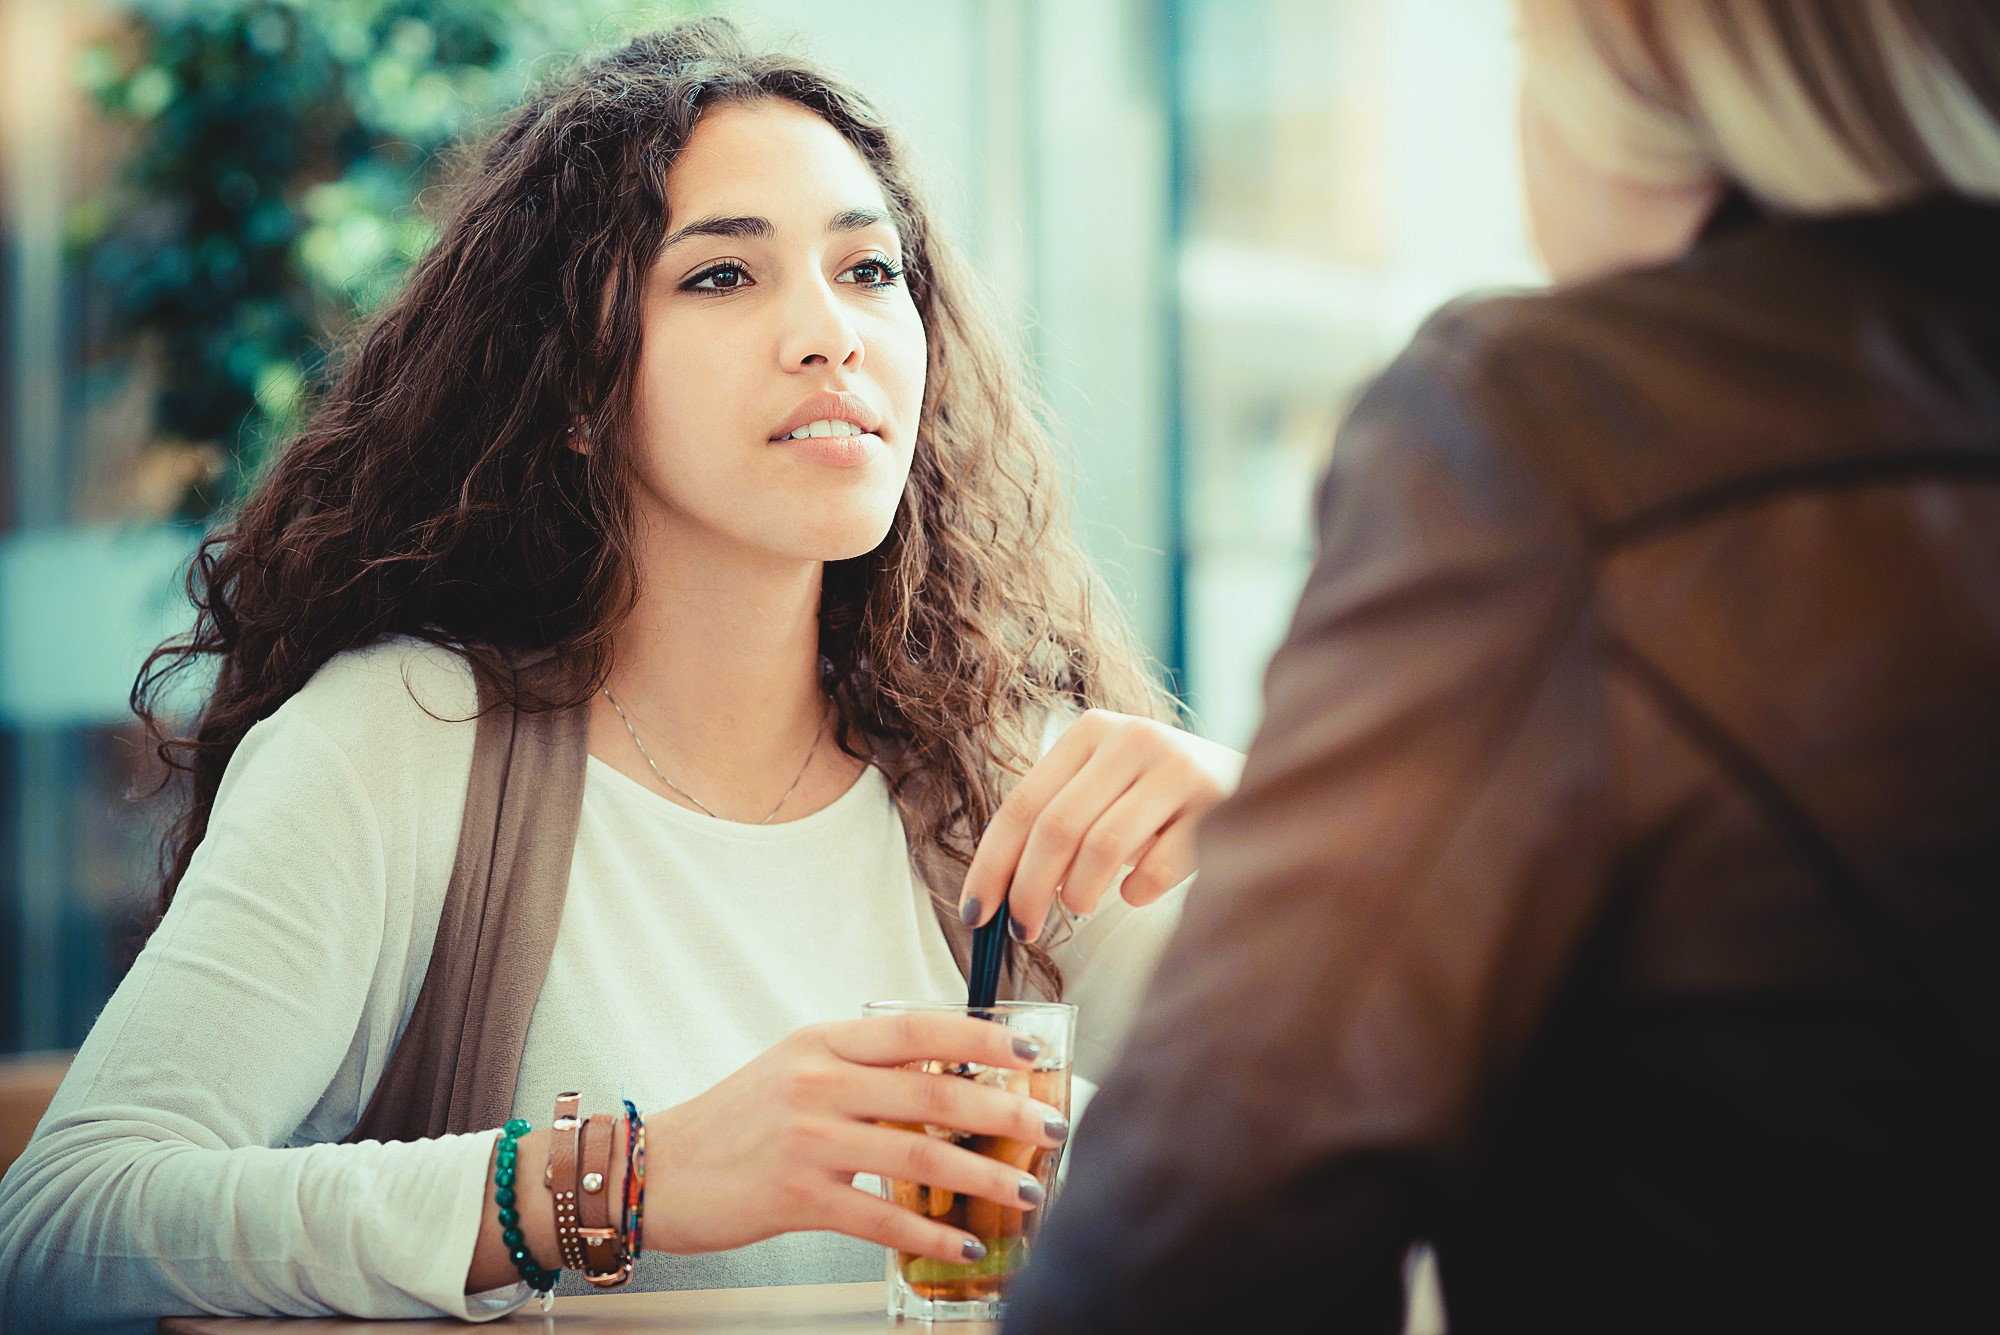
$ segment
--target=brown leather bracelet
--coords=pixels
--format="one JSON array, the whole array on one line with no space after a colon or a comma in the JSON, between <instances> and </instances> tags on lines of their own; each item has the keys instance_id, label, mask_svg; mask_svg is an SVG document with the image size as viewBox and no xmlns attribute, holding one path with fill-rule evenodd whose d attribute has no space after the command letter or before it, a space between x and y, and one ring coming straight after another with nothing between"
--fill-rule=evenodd
<instances>
[{"instance_id":1,"label":"brown leather bracelet","mask_svg":"<svg viewBox=\"0 0 2000 1335\"><path fill-rule=\"evenodd\" d=\"M552 1118L549 1154L544 1179L551 1192L554 1204L555 1230L563 1267L581 1270L585 1267L584 1244L578 1232L579 1223L577 1181L582 1122L578 1116L581 1094L577 1091L568 1091L557 1095Z\"/></svg>"},{"instance_id":2,"label":"brown leather bracelet","mask_svg":"<svg viewBox=\"0 0 2000 1335\"><path fill-rule=\"evenodd\" d=\"M581 1224L577 1231L585 1257L582 1269L587 1281L598 1288L615 1288L630 1280L632 1268L627 1242L623 1235L621 1212L612 1196L612 1165L616 1144L616 1123L608 1114L594 1114L587 1120L582 1131L578 1164Z\"/></svg>"}]
</instances>

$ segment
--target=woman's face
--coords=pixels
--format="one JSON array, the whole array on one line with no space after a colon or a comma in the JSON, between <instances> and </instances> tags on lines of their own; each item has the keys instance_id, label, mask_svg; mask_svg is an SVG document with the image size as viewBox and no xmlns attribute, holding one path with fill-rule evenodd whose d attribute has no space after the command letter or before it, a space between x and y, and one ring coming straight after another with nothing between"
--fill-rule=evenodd
<instances>
[{"instance_id":1,"label":"woman's face","mask_svg":"<svg viewBox=\"0 0 2000 1335\"><path fill-rule=\"evenodd\" d=\"M694 554L823 562L854 557L877 547L889 530L909 471L925 381L927 336L901 275L902 247L879 182L863 158L826 121L794 103L773 99L706 110L667 177L668 235L646 282L633 420L641 518L685 558Z\"/></svg>"}]
</instances>

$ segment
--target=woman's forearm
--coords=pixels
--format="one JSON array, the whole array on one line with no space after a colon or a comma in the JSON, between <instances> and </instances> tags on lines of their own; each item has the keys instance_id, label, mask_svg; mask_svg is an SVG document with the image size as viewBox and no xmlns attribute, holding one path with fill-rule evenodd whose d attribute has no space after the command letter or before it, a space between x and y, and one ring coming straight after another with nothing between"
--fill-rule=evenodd
<instances>
[{"instance_id":1,"label":"woman's forearm","mask_svg":"<svg viewBox=\"0 0 2000 1335\"><path fill-rule=\"evenodd\" d=\"M458 1137L416 1142L222 1147L173 1118L142 1120L129 1108L96 1103L55 1118L0 1183L0 1328L11 1333L95 1329L205 1311L249 1316L475 1317L494 1314L494 1308L465 1295L464 1283L478 1187L492 1156L488 1138Z\"/></svg>"}]
</instances>

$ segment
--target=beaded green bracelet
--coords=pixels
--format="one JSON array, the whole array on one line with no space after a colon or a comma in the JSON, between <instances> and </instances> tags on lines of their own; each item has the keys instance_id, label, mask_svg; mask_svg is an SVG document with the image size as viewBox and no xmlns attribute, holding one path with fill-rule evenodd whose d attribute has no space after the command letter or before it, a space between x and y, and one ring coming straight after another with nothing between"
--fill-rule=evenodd
<instances>
[{"instance_id":1,"label":"beaded green bracelet","mask_svg":"<svg viewBox=\"0 0 2000 1335\"><path fill-rule=\"evenodd\" d=\"M518 1212L514 1188L518 1138L529 1133L532 1127L524 1118L509 1119L503 1128L496 1155L494 1172L495 1198L504 1241L511 1260L522 1280L543 1297L545 1307L561 1270L543 1270L527 1247Z\"/></svg>"}]
</instances>

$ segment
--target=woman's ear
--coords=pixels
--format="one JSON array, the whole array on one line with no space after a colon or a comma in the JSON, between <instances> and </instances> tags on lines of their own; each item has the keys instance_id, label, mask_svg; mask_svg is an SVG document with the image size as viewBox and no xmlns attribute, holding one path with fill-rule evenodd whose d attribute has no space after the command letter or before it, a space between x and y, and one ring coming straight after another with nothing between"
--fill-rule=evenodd
<instances>
[{"instance_id":1,"label":"woman's ear","mask_svg":"<svg viewBox=\"0 0 2000 1335\"><path fill-rule=\"evenodd\" d=\"M565 431L566 444L574 451L586 457L590 454L590 437L589 422L586 416L579 414L571 422Z\"/></svg>"}]
</instances>

